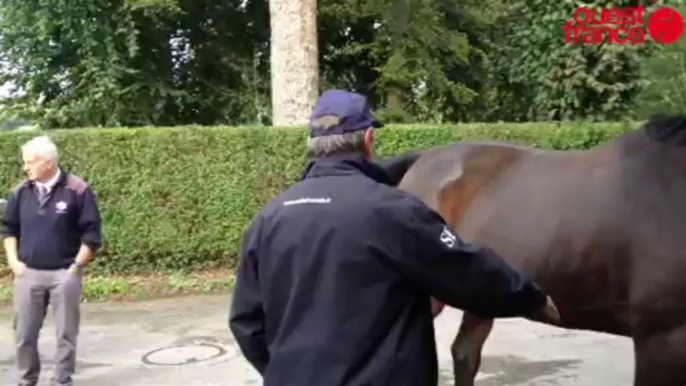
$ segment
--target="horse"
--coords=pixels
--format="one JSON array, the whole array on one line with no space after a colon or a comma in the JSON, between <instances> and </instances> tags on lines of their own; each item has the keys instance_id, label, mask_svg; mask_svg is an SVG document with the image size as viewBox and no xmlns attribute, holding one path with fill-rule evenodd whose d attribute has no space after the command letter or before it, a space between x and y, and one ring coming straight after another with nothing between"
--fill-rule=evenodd
<instances>
[{"instance_id":1,"label":"horse","mask_svg":"<svg viewBox=\"0 0 686 386\"><path fill-rule=\"evenodd\" d=\"M378 161L393 176L398 188L414 195L440 214L458 235L466 241L490 247L497 252L512 266L533 278L554 301L561 317L560 323L536 321L566 329L595 331L632 339L634 348L634 386L683 386L686 382L686 116L654 116L637 128L589 149L572 151L540 149L501 141L465 141L407 153ZM458 332L451 346L455 384L472 386L480 366L482 348L495 323L465 312Z\"/></svg>"}]
</instances>

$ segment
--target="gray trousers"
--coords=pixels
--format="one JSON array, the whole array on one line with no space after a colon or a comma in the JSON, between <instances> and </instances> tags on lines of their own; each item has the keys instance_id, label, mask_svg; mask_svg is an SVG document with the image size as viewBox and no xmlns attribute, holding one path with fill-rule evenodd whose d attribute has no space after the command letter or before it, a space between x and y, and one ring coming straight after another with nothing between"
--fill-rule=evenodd
<instances>
[{"instance_id":1,"label":"gray trousers","mask_svg":"<svg viewBox=\"0 0 686 386\"><path fill-rule=\"evenodd\" d=\"M16 342L16 352L20 386L37 386L41 369L41 364L38 348L38 340L48 306L51 305L56 331L57 344L54 361L55 365L51 386L73 386L72 375L75 371L77 336L79 331L80 315L80 301L82 289L82 277L70 273L66 270L38 270L26 268L23 273L15 278L14 289L14 326Z\"/></svg>"}]
</instances>

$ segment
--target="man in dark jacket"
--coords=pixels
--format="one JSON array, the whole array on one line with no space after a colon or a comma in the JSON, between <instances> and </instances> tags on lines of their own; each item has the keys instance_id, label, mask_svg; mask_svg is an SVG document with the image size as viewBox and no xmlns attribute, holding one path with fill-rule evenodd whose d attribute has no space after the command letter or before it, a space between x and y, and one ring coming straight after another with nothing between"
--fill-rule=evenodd
<instances>
[{"instance_id":1,"label":"man in dark jacket","mask_svg":"<svg viewBox=\"0 0 686 386\"><path fill-rule=\"evenodd\" d=\"M440 215L416 198L390 185L384 170L372 162L373 128L381 126L371 113L365 96L331 89L320 97L312 115L309 148L312 158L302 180L274 199L255 217L244 237L229 321L230 328L244 356L263 377L265 386L436 385L438 376L431 298L484 317L523 316L555 308L536 284L504 263L492 250L465 243L449 229Z\"/></svg>"},{"instance_id":2,"label":"man in dark jacket","mask_svg":"<svg viewBox=\"0 0 686 386\"><path fill-rule=\"evenodd\" d=\"M52 308L56 331L56 348L54 356L54 370L50 384L54 386L71 386L76 368L77 341L80 323L80 304L83 272L102 245L101 220L95 194L89 185L81 178L58 167L58 149L48 136L38 136L22 146L23 168L28 178L16 186L12 190L2 216L1 226L3 242L8 264L14 275L13 297L17 363L20 386L33 386L38 384L42 367L38 344L40 333L48 307Z\"/></svg>"}]
</instances>

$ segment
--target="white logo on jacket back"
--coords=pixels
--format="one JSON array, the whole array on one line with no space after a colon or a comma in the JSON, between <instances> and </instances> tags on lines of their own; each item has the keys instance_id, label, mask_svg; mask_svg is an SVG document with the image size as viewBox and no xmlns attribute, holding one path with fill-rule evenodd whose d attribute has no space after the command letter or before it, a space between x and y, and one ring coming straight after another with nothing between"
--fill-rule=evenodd
<instances>
[{"instance_id":1,"label":"white logo on jacket back","mask_svg":"<svg viewBox=\"0 0 686 386\"><path fill-rule=\"evenodd\" d=\"M327 197L321 197L317 198L309 197L305 197L299 199L286 201L282 204L285 206L303 204L310 203L323 204L327 204L331 202L331 198Z\"/></svg>"},{"instance_id":2,"label":"white logo on jacket back","mask_svg":"<svg viewBox=\"0 0 686 386\"><path fill-rule=\"evenodd\" d=\"M457 238L445 225L440 236L440 241L446 245L451 248L454 247L456 242Z\"/></svg>"}]
</instances>

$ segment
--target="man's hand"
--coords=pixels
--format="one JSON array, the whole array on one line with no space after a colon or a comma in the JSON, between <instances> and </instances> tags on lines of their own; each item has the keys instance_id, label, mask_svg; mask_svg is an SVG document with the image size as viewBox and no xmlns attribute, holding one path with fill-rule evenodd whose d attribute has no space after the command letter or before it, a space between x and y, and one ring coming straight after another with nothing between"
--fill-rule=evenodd
<instances>
[{"instance_id":1,"label":"man's hand","mask_svg":"<svg viewBox=\"0 0 686 386\"><path fill-rule=\"evenodd\" d=\"M556 325L561 322L561 318L558 311L556 306L550 296L548 296L546 305L542 309L538 310L532 314L524 317L529 320Z\"/></svg>"},{"instance_id":2,"label":"man's hand","mask_svg":"<svg viewBox=\"0 0 686 386\"><path fill-rule=\"evenodd\" d=\"M26 267L24 263L20 261L16 261L11 264L10 267L13 272L14 276L17 277L24 273Z\"/></svg>"},{"instance_id":3,"label":"man's hand","mask_svg":"<svg viewBox=\"0 0 686 386\"><path fill-rule=\"evenodd\" d=\"M76 263L74 263L68 268L68 272L70 275L77 276L81 276L83 272L83 268L85 268Z\"/></svg>"}]
</instances>

